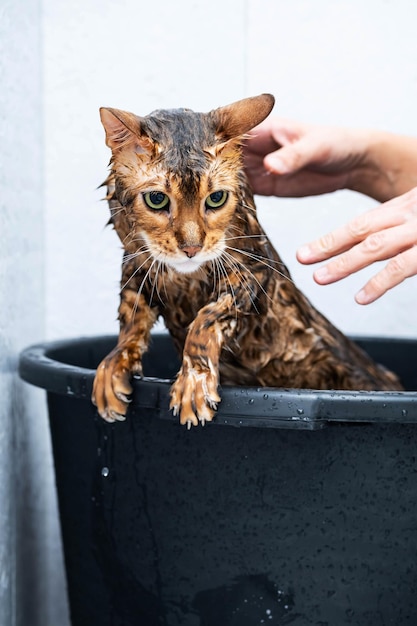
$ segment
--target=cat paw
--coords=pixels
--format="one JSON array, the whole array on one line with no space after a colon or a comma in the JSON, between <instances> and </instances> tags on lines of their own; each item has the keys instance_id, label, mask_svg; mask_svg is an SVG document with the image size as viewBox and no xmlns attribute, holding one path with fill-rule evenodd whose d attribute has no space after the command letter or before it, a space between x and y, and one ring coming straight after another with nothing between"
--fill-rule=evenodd
<instances>
[{"instance_id":1,"label":"cat paw","mask_svg":"<svg viewBox=\"0 0 417 626\"><path fill-rule=\"evenodd\" d=\"M171 388L171 398L170 407L175 415L179 416L181 425L185 425L189 428L212 420L216 412L218 403L221 399L217 392L218 382L218 376L211 371L200 371L190 366L184 357L184 363L174 383Z\"/></svg>"},{"instance_id":2,"label":"cat paw","mask_svg":"<svg viewBox=\"0 0 417 626\"><path fill-rule=\"evenodd\" d=\"M130 382L131 370L125 365L123 355L117 352L112 352L98 366L93 385L92 401L101 417L108 422L125 421L128 407L131 401L130 396L133 390Z\"/></svg>"}]
</instances>

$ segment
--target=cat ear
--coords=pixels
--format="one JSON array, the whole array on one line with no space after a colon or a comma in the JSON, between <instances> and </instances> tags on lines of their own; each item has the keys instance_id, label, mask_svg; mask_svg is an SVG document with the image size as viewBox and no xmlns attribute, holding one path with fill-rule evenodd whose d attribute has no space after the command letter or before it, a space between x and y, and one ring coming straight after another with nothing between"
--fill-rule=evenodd
<instances>
[{"instance_id":1,"label":"cat ear","mask_svg":"<svg viewBox=\"0 0 417 626\"><path fill-rule=\"evenodd\" d=\"M149 137L144 133L141 123L141 118L131 113L112 108L102 107L100 110L101 121L106 133L106 145L113 150L129 147L133 148L138 152L150 152L153 147L153 143Z\"/></svg>"},{"instance_id":2,"label":"cat ear","mask_svg":"<svg viewBox=\"0 0 417 626\"><path fill-rule=\"evenodd\" d=\"M217 133L220 140L225 141L236 138L248 132L263 121L270 114L275 102L275 98L270 94L263 94L258 96L247 98L217 109L213 113L217 126Z\"/></svg>"}]
</instances>

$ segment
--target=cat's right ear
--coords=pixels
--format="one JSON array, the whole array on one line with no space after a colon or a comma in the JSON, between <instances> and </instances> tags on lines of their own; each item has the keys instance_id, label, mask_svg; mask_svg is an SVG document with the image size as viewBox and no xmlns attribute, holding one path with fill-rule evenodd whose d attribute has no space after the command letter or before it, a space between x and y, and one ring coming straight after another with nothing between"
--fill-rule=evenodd
<instances>
[{"instance_id":1,"label":"cat's right ear","mask_svg":"<svg viewBox=\"0 0 417 626\"><path fill-rule=\"evenodd\" d=\"M106 135L106 145L113 151L128 147L138 152L151 152L153 148L153 142L143 131L140 117L128 112L112 108L102 107L100 110L100 116Z\"/></svg>"},{"instance_id":2,"label":"cat's right ear","mask_svg":"<svg viewBox=\"0 0 417 626\"><path fill-rule=\"evenodd\" d=\"M275 102L275 98L270 94L261 94L261 95L244 99L222 107L212 112L214 116L217 127L217 134L220 139L227 141L243 136L264 120L271 112Z\"/></svg>"}]
</instances>

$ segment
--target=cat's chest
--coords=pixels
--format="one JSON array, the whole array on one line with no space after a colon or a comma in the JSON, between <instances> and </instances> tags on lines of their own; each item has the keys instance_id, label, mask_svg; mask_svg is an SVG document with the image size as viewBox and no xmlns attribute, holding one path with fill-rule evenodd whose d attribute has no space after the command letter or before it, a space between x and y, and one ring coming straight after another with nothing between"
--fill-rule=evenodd
<instances>
[{"instance_id":1,"label":"cat's chest","mask_svg":"<svg viewBox=\"0 0 417 626\"><path fill-rule=\"evenodd\" d=\"M169 329L173 332L180 332L187 329L197 316L203 307L211 302L215 301L211 284L204 281L187 277L177 276L171 276L162 279L163 285L160 292L162 296L162 305L160 308L161 313Z\"/></svg>"}]
</instances>

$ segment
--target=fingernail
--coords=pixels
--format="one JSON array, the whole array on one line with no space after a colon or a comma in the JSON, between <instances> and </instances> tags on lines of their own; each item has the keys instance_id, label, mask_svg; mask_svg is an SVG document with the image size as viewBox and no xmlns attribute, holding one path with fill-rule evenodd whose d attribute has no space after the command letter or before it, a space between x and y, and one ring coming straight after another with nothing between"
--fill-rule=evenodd
<instances>
[{"instance_id":1,"label":"fingernail","mask_svg":"<svg viewBox=\"0 0 417 626\"><path fill-rule=\"evenodd\" d=\"M355 297L355 301L359 304L368 304L371 300L364 289L362 289L357 293Z\"/></svg>"},{"instance_id":2,"label":"fingernail","mask_svg":"<svg viewBox=\"0 0 417 626\"><path fill-rule=\"evenodd\" d=\"M324 267L319 268L314 274L315 279L319 282L325 282L330 279L330 273L327 267L323 266Z\"/></svg>"},{"instance_id":3,"label":"fingernail","mask_svg":"<svg viewBox=\"0 0 417 626\"><path fill-rule=\"evenodd\" d=\"M302 262L305 261L309 261L312 255L312 253L311 248L307 245L302 245L297 251L297 256L298 260Z\"/></svg>"},{"instance_id":4,"label":"fingernail","mask_svg":"<svg viewBox=\"0 0 417 626\"><path fill-rule=\"evenodd\" d=\"M279 158L277 157L269 156L271 157L267 157L265 162L267 166L273 173L284 174L288 173L290 171L286 163Z\"/></svg>"}]
</instances>

